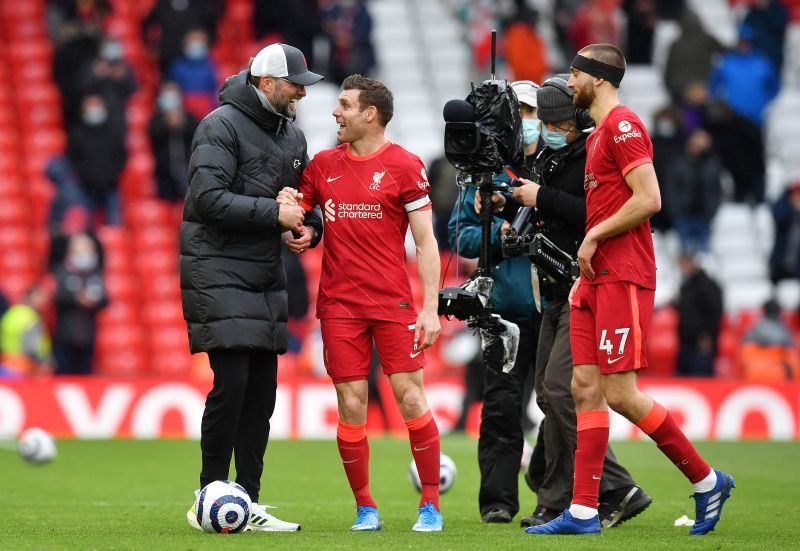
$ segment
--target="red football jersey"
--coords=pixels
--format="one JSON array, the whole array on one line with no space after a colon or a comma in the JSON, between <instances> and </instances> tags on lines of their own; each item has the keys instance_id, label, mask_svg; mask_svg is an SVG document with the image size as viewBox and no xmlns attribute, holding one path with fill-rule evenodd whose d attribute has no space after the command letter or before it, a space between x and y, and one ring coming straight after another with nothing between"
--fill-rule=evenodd
<instances>
[{"instance_id":1,"label":"red football jersey","mask_svg":"<svg viewBox=\"0 0 800 551\"><path fill-rule=\"evenodd\" d=\"M619 105L612 110L589 136L587 142L587 157L584 184L587 200L586 231L613 215L633 195L624 178L629 171L645 163L652 163L653 147L646 129L636 114L625 106ZM649 220L646 221L626 232L600 242L591 263L596 275L595 283L627 281L648 289L655 289L656 282L654 249Z\"/></svg>"},{"instance_id":2,"label":"red football jersey","mask_svg":"<svg viewBox=\"0 0 800 551\"><path fill-rule=\"evenodd\" d=\"M325 226L322 268L317 305L317 318L362 318L415 323L416 315L406 265L405 237L408 226L408 212L430 207L428 178L423 164L418 157L395 144L388 142L372 155L358 157L351 154L347 144L318 153L303 172L299 188L303 195L303 207L308 211L318 204L322 211Z\"/></svg>"}]
</instances>

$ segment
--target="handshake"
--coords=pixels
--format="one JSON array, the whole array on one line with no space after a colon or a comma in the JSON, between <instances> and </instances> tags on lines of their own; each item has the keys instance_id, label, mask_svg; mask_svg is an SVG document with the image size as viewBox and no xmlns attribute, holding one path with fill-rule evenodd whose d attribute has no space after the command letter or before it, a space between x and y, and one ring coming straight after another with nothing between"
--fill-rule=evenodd
<instances>
[{"instance_id":1,"label":"handshake","mask_svg":"<svg viewBox=\"0 0 800 551\"><path fill-rule=\"evenodd\" d=\"M307 226L303 225L305 212L302 206L300 205L303 195L295 189L290 187L285 187L277 194L276 201L279 207L278 218L278 223L285 230L290 230L294 238L286 241L287 249L299 255L309 248L314 235L314 230Z\"/></svg>"}]
</instances>

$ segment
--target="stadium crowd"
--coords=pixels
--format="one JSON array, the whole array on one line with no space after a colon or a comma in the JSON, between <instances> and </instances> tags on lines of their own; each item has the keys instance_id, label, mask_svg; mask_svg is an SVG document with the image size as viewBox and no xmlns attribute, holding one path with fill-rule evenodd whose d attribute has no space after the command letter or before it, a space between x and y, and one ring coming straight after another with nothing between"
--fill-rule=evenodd
<instances>
[{"instance_id":1,"label":"stadium crowd","mask_svg":"<svg viewBox=\"0 0 800 551\"><path fill-rule=\"evenodd\" d=\"M380 58L373 41L370 2L351 0L291 0L268 2L245 0L50 0L2 3L0 73L34 76L38 83L31 91L4 86L0 107L13 129L2 131L0 165L5 203L0 211L3 273L0 277L2 373L8 376L56 373L174 374L208 376L205 360L189 356L177 282L177 228L186 187L191 140L198 122L218 105L217 93L226 75L235 74L262 45L278 41L295 45L309 56L308 64L335 84L352 73L378 75ZM795 0L733 1L730 6L739 22L736 44L726 48L685 2L649 0L556 0L551 19L543 23L532 2L472 0L448 3L463 23L476 74L486 75L489 53L486 29L500 28L503 78L539 82L566 68L574 52L592 41L622 44L629 63L652 64L656 50L655 29L659 21L674 21L681 30L668 48L662 77L671 102L656 113L651 130L664 208L652 221L657 232L676 234L680 243L682 283L677 301L656 311L653 336L659 352L652 365L659 374L744 376L754 378L791 378L797 369L751 368L753 361L772 365L773 346L782 346L794 366L800 315L786 309L778 315L794 338L765 345L762 356L739 344L742 336L762 315L754 312L726 312L722 292L708 261L712 221L723 204L769 205L774 215L775 238L769 265L772 282L800 278L800 180L774 198L767 195L766 110L781 90L786 28L800 18L800 4ZM309 304L315 298L320 256L314 252L302 258L285 257L290 285L290 350L286 363L300 373L322 374L318 359L318 325ZM429 170L438 244L448 249L447 223L456 200L452 168L442 159L430 159ZM462 369L431 353L434 368L453 373ZM719 370L721 356L734 367ZM697 296L710 302L700 309Z\"/></svg>"}]
</instances>

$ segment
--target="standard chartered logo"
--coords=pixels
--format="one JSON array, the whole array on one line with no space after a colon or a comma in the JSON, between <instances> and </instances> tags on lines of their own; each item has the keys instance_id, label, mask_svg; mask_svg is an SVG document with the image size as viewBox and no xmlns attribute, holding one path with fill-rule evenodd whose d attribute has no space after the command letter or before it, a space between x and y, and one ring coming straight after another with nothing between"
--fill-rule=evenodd
<instances>
[{"instance_id":1,"label":"standard chartered logo","mask_svg":"<svg viewBox=\"0 0 800 551\"><path fill-rule=\"evenodd\" d=\"M325 220L331 222L335 221L336 212L334 207L334 203L332 199L328 199L325 203L324 207L325 213Z\"/></svg>"},{"instance_id":2,"label":"standard chartered logo","mask_svg":"<svg viewBox=\"0 0 800 551\"><path fill-rule=\"evenodd\" d=\"M337 218L360 219L382 219L383 215L380 203L335 203L332 199L328 199L324 205L324 214L326 222L334 222Z\"/></svg>"}]
</instances>

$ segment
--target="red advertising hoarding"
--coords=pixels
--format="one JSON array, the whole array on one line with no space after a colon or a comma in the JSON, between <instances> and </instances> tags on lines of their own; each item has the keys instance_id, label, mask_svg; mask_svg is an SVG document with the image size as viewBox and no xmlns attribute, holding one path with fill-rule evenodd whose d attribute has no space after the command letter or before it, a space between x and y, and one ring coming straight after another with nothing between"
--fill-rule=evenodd
<instances>
[{"instance_id":1,"label":"red advertising hoarding","mask_svg":"<svg viewBox=\"0 0 800 551\"><path fill-rule=\"evenodd\" d=\"M199 438L200 422L209 383L187 379L140 378L64 378L0 381L0 437L14 437L25 428L38 426L62 438ZM729 440L744 439L793 440L800 438L800 383L759 384L722 380L643 379L641 387L671 411L689 438L698 440L713 439ZM328 381L311 378L290 378L280 382L271 433L274 438L333 438L336 433L337 413L335 392ZM443 432L447 432L459 417L464 385L457 378L427 382L428 400ZM404 435L405 427L394 405L386 407L388 420L377 419L377 410L371 410L369 427L373 430L386 429ZM612 415L611 439L621 440L642 438L641 432L618 415ZM480 416L478 406L469 415L468 431L476 432ZM384 386L380 393L391 401L391 391Z\"/></svg>"}]
</instances>

